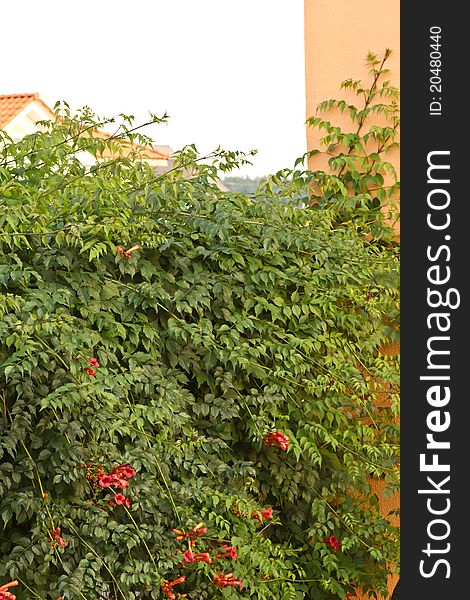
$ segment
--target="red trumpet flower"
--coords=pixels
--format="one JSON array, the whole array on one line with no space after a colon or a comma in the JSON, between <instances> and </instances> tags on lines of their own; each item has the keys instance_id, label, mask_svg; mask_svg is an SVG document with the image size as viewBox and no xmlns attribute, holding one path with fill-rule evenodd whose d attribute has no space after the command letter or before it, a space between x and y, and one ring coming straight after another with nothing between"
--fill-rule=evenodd
<instances>
[{"instance_id":1,"label":"red trumpet flower","mask_svg":"<svg viewBox=\"0 0 470 600\"><path fill-rule=\"evenodd\" d=\"M180 598L186 597L186 594L180 594L175 593L172 589L176 584L182 583L186 580L186 576L182 576L170 582L165 579L161 585L161 589L166 595L169 600L174 600Z\"/></svg>"},{"instance_id":2,"label":"red trumpet flower","mask_svg":"<svg viewBox=\"0 0 470 600\"><path fill-rule=\"evenodd\" d=\"M125 251L124 254L127 259L130 259L131 254L136 251L140 250L141 246L137 244Z\"/></svg>"},{"instance_id":3,"label":"red trumpet flower","mask_svg":"<svg viewBox=\"0 0 470 600\"><path fill-rule=\"evenodd\" d=\"M126 259L130 259L132 253L136 251L140 250L141 246L137 244L126 250L121 246L116 246L116 250L120 255L124 255Z\"/></svg>"},{"instance_id":4,"label":"red trumpet flower","mask_svg":"<svg viewBox=\"0 0 470 600\"><path fill-rule=\"evenodd\" d=\"M136 472L130 465L126 463L113 468L110 472L111 475L117 475L123 478L127 479L131 478L135 476Z\"/></svg>"},{"instance_id":5,"label":"red trumpet flower","mask_svg":"<svg viewBox=\"0 0 470 600\"><path fill-rule=\"evenodd\" d=\"M183 553L184 562L188 563L201 562L212 563L213 561L208 552L204 552L200 553L194 553L190 548Z\"/></svg>"},{"instance_id":6,"label":"red trumpet flower","mask_svg":"<svg viewBox=\"0 0 470 600\"><path fill-rule=\"evenodd\" d=\"M236 547L232 546L225 545L221 548L225 551L223 553L217 554L217 558L229 558L233 560L237 559L237 551Z\"/></svg>"},{"instance_id":7,"label":"red trumpet flower","mask_svg":"<svg viewBox=\"0 0 470 600\"><path fill-rule=\"evenodd\" d=\"M98 485L101 487L106 487L104 488L112 487L110 486L114 483L114 479L112 476L108 475L104 475L98 478Z\"/></svg>"},{"instance_id":8,"label":"red trumpet flower","mask_svg":"<svg viewBox=\"0 0 470 600\"><path fill-rule=\"evenodd\" d=\"M18 580L13 580L1 586L0 587L0 600L16 600L16 596L12 593L8 591L10 587L13 587L18 585Z\"/></svg>"},{"instance_id":9,"label":"red trumpet flower","mask_svg":"<svg viewBox=\"0 0 470 600\"><path fill-rule=\"evenodd\" d=\"M125 497L122 493L118 493L113 498L116 505L123 505L127 507L128 509L130 506L130 499Z\"/></svg>"},{"instance_id":10,"label":"red trumpet flower","mask_svg":"<svg viewBox=\"0 0 470 600\"><path fill-rule=\"evenodd\" d=\"M326 538L323 540L325 544L329 545L336 553L340 548L341 546L341 541L333 535L328 538Z\"/></svg>"},{"instance_id":11,"label":"red trumpet flower","mask_svg":"<svg viewBox=\"0 0 470 600\"><path fill-rule=\"evenodd\" d=\"M196 562L195 557L195 555L191 549L187 549L183 554L183 558L184 562L189 563L191 563Z\"/></svg>"},{"instance_id":12,"label":"red trumpet flower","mask_svg":"<svg viewBox=\"0 0 470 600\"><path fill-rule=\"evenodd\" d=\"M65 548L67 544L67 541L63 539L60 535L61 531L60 527L56 527L58 528L52 529L49 532L54 547L56 542L61 548Z\"/></svg>"},{"instance_id":13,"label":"red trumpet flower","mask_svg":"<svg viewBox=\"0 0 470 600\"><path fill-rule=\"evenodd\" d=\"M241 590L242 585L244 580L237 580L232 572L227 574L221 573L222 574L215 573L212 580L215 585L220 588L230 587L237 587Z\"/></svg>"},{"instance_id":14,"label":"red trumpet flower","mask_svg":"<svg viewBox=\"0 0 470 600\"><path fill-rule=\"evenodd\" d=\"M260 523L265 519L272 519L273 517L273 510L274 509L270 508L269 509L265 509L258 511L252 513L251 517L256 520Z\"/></svg>"},{"instance_id":15,"label":"red trumpet flower","mask_svg":"<svg viewBox=\"0 0 470 600\"><path fill-rule=\"evenodd\" d=\"M274 431L267 434L264 440L264 446L270 446L277 445L284 451L286 451L289 445L289 437L283 433L278 431Z\"/></svg>"}]
</instances>

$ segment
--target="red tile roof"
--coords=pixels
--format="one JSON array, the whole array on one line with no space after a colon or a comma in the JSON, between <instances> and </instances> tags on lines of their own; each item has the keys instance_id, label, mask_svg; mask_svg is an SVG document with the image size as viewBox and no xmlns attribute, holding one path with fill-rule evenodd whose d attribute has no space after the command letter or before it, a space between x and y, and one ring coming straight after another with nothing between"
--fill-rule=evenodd
<instances>
[{"instance_id":1,"label":"red tile roof","mask_svg":"<svg viewBox=\"0 0 470 600\"><path fill-rule=\"evenodd\" d=\"M10 94L0 95L0 129L4 128L14 118L29 104L35 101L39 102L52 116L52 112L39 97L39 93L31 93L29 94Z\"/></svg>"},{"instance_id":2,"label":"red tile roof","mask_svg":"<svg viewBox=\"0 0 470 600\"><path fill-rule=\"evenodd\" d=\"M10 94L0 95L0 129L4 128L11 121L29 104L35 101L39 102L46 110L50 115L54 119L54 114L51 110L39 97L39 93L31 93L29 94ZM106 148L100 158L116 158L119 156L130 156L131 154L141 159L160 160L168 159L171 153L171 148L168 146L161 146L158 150L151 146L143 146L134 142L122 141L118 141L119 149L117 153ZM109 139L112 135L102 131L94 130L91 136L103 139Z\"/></svg>"}]
</instances>

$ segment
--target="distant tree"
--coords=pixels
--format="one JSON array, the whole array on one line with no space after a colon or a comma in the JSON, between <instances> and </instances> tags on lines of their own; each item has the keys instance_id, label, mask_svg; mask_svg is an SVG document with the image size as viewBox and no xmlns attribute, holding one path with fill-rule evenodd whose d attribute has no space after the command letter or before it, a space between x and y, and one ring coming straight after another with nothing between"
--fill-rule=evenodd
<instances>
[{"instance_id":1,"label":"distant tree","mask_svg":"<svg viewBox=\"0 0 470 600\"><path fill-rule=\"evenodd\" d=\"M247 194L255 194L260 184L266 177L256 177L228 175L223 178L224 184L228 187L230 191L235 192Z\"/></svg>"}]
</instances>

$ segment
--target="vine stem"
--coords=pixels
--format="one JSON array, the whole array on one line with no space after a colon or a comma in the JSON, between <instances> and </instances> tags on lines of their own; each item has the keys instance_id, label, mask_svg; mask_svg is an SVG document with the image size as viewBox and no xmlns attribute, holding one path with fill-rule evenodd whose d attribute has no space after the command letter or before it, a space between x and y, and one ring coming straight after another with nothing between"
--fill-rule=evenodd
<instances>
[{"instance_id":1,"label":"vine stem","mask_svg":"<svg viewBox=\"0 0 470 600\"><path fill-rule=\"evenodd\" d=\"M123 599L125 600L128 599L120 587L114 575L104 560L95 550L92 546L90 546L74 527L74 526L69 523L68 526L88 549L92 552L108 572L121 594Z\"/></svg>"},{"instance_id":2,"label":"vine stem","mask_svg":"<svg viewBox=\"0 0 470 600\"><path fill-rule=\"evenodd\" d=\"M157 566L152 553L151 552L146 542L146 541L142 535L141 539L155 568L157 576L158 574ZM137 531L141 532L140 527L139 527L134 519L132 514L126 506L124 506L125 511L135 527Z\"/></svg>"},{"instance_id":3,"label":"vine stem","mask_svg":"<svg viewBox=\"0 0 470 600\"><path fill-rule=\"evenodd\" d=\"M25 444L23 440L21 440L21 444L26 453L32 462L35 470L36 474L42 497L42 501L45 507L47 513L51 521L51 530L55 530L55 525L53 517L51 512L47 504L46 497L40 474L37 466L35 462ZM63 563L61 556L56 547L54 547L55 552L62 565ZM80 590L80 594L85 600L89 600L84 595ZM36 597L41 597L36 595Z\"/></svg>"},{"instance_id":4,"label":"vine stem","mask_svg":"<svg viewBox=\"0 0 470 600\"><path fill-rule=\"evenodd\" d=\"M42 596L41 596L34 590L24 581L18 576L16 577L21 584L33 594L35 598L37 598L41 600L43 600Z\"/></svg>"},{"instance_id":5,"label":"vine stem","mask_svg":"<svg viewBox=\"0 0 470 600\"><path fill-rule=\"evenodd\" d=\"M364 92L364 108L361 110L365 111L374 98L378 81L383 71L383 67L390 54L389 52L385 52L384 56L380 65L379 69L373 69L374 73L374 78L371 86L367 92L367 97L365 94L365 89ZM364 124L367 116L363 114L358 123L358 127L356 132L356 136L358 136ZM338 174L338 179L342 174L346 166L346 163L344 163L341 168ZM351 146L348 151L347 156L351 155L353 149Z\"/></svg>"},{"instance_id":6,"label":"vine stem","mask_svg":"<svg viewBox=\"0 0 470 600\"><path fill-rule=\"evenodd\" d=\"M51 521L52 529L55 529L55 525L53 517L46 502L45 497L46 499L45 491L43 486L41 477L36 463L30 453L28 449L23 440L21 440L21 444L27 455L32 462L39 486L41 494L41 500L45 507L48 515Z\"/></svg>"},{"instance_id":7,"label":"vine stem","mask_svg":"<svg viewBox=\"0 0 470 600\"><path fill-rule=\"evenodd\" d=\"M323 501L339 520L357 540L366 547L369 551L374 548L368 544L349 527L344 521L335 509L330 505L328 501L324 498L312 487L312 490L317 496L321 501Z\"/></svg>"},{"instance_id":8,"label":"vine stem","mask_svg":"<svg viewBox=\"0 0 470 600\"><path fill-rule=\"evenodd\" d=\"M155 304L174 318L179 321L185 324L187 324L185 320L179 317L172 312L163 305L157 301L155 301ZM107 281L110 281L117 284L127 288L136 293L139 294L140 292L138 289L126 283L119 280L113 279L111 279Z\"/></svg>"},{"instance_id":9,"label":"vine stem","mask_svg":"<svg viewBox=\"0 0 470 600\"><path fill-rule=\"evenodd\" d=\"M173 511L177 519L178 524L181 522L179 513L175 502L166 478L160 465L159 461L156 461L156 465L159 472L164 485L168 494L168 497L172 506ZM151 448L149 438L151 437L144 431L143 427L137 429L138 432L144 435L148 447ZM135 414L134 407L128 399L127 400L131 411ZM156 442L158 440L155 438ZM145 541L143 540L145 545Z\"/></svg>"}]
</instances>

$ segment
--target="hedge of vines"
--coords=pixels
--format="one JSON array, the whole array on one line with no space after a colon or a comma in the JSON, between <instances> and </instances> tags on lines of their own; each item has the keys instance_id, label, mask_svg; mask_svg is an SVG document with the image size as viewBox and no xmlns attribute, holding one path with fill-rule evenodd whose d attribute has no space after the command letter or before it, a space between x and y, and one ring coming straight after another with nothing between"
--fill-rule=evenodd
<instances>
[{"instance_id":1,"label":"hedge of vines","mask_svg":"<svg viewBox=\"0 0 470 600\"><path fill-rule=\"evenodd\" d=\"M141 141L129 120L112 139L94 138L93 131L101 125L88 110L72 117L65 106L56 122L16 143L3 134L0 144L0 387L2 410L0 421L0 582L17 579L17 599L242 598L287 600L353 597L355 588L384 592L387 575L397 562L397 533L370 492L370 477L385 479L393 489L397 481L398 434L396 425L398 372L397 356L386 356L380 349L396 338L398 307L398 259L395 247L369 242L353 223L339 219L335 206L309 211L291 206L288 185L281 201L262 191L254 198L218 190L216 174L246 159L241 154L218 151L202 162L193 146L182 150L171 172L157 176L148 165L132 156L84 166L84 152L99 158L106 146L116 149L124 140Z\"/></svg>"}]
</instances>

